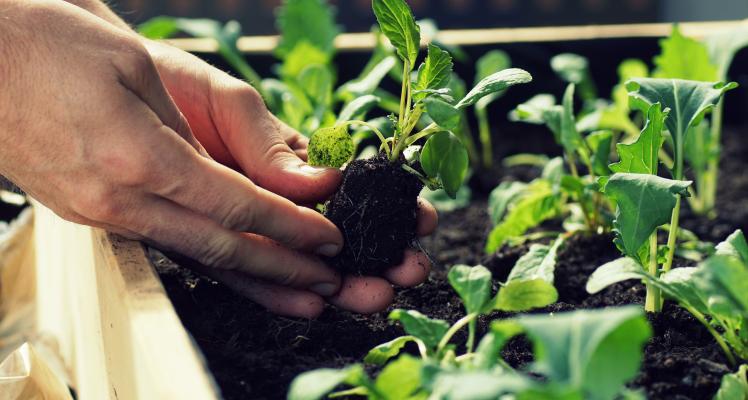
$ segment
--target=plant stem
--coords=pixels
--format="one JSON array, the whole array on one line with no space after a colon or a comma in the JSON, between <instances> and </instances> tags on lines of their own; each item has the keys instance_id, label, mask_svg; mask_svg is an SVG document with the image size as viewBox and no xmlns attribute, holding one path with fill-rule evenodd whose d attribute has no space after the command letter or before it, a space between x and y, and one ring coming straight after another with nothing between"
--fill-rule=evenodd
<instances>
[{"instance_id":1,"label":"plant stem","mask_svg":"<svg viewBox=\"0 0 748 400\"><path fill-rule=\"evenodd\" d=\"M459 320L453 325L450 328L445 334L442 339L439 343L437 347L437 354L441 353L450 341L453 336L461 329L468 324L477 317L477 313L472 313L467 315Z\"/></svg>"},{"instance_id":2,"label":"plant stem","mask_svg":"<svg viewBox=\"0 0 748 400\"><path fill-rule=\"evenodd\" d=\"M721 157L721 137L723 121L724 107L724 99L722 98L714 109L712 117L711 135L711 142L709 148L710 153L708 157L708 162L705 174L705 184L703 189L703 208L706 213L713 213L716 202L716 195L718 182L719 168L719 164Z\"/></svg>"},{"instance_id":3,"label":"plant stem","mask_svg":"<svg viewBox=\"0 0 748 400\"><path fill-rule=\"evenodd\" d=\"M688 307L684 307L705 327L714 338L724 353L729 362L732 366L736 366L736 360L727 344L725 342L723 337L717 332L700 312L692 308Z\"/></svg>"},{"instance_id":4,"label":"plant stem","mask_svg":"<svg viewBox=\"0 0 748 400\"><path fill-rule=\"evenodd\" d=\"M477 325L477 321L478 320L474 319L469 322L468 329L468 339L466 345L467 353L473 353L476 333Z\"/></svg>"},{"instance_id":5,"label":"plant stem","mask_svg":"<svg viewBox=\"0 0 748 400\"><path fill-rule=\"evenodd\" d=\"M672 213L667 245L668 247L668 252L667 257L662 269L663 272L667 272L671 269L673 264L677 241L677 237L679 226L679 220L681 204L681 198L679 195L676 200L676 204L674 208Z\"/></svg>"},{"instance_id":6,"label":"plant stem","mask_svg":"<svg viewBox=\"0 0 748 400\"><path fill-rule=\"evenodd\" d=\"M386 146L387 140L383 134L376 127L369 123L364 121L356 120L346 121L340 124L345 126L356 125L361 125L366 127L372 130L378 137L382 143L382 144L385 149L385 153L390 157L390 150L388 146Z\"/></svg>"},{"instance_id":7,"label":"plant stem","mask_svg":"<svg viewBox=\"0 0 748 400\"><path fill-rule=\"evenodd\" d=\"M646 281L646 290L645 311L650 312L660 312L662 303L661 298L661 291L654 285L650 282ZM659 278L658 269L658 263L657 259L658 247L657 233L655 232L650 237L649 267L648 270L649 274L656 278Z\"/></svg>"},{"instance_id":8,"label":"plant stem","mask_svg":"<svg viewBox=\"0 0 748 400\"><path fill-rule=\"evenodd\" d=\"M434 122L421 131L414 135L407 138L407 140L403 141L405 143L403 147L411 145L417 141L432 134L433 134L438 132L442 130Z\"/></svg>"},{"instance_id":9,"label":"plant stem","mask_svg":"<svg viewBox=\"0 0 748 400\"><path fill-rule=\"evenodd\" d=\"M490 169L493 164L493 147L489 121L487 115L486 108L476 107L475 112L479 126L479 137L482 149L482 164L485 169Z\"/></svg>"},{"instance_id":10,"label":"plant stem","mask_svg":"<svg viewBox=\"0 0 748 400\"><path fill-rule=\"evenodd\" d=\"M406 112L406 103L410 77L409 76L410 72L407 60L403 62L404 68L403 74L400 103L400 108L398 118L398 126L402 128Z\"/></svg>"}]
</instances>

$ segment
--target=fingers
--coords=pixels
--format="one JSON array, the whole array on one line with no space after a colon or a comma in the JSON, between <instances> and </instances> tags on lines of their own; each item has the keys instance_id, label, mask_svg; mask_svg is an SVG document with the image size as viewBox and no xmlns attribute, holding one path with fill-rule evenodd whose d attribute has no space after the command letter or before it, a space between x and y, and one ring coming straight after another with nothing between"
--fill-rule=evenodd
<instances>
[{"instance_id":1,"label":"fingers","mask_svg":"<svg viewBox=\"0 0 748 400\"><path fill-rule=\"evenodd\" d=\"M390 283L381 278L351 276L347 276L343 280L339 293L328 299L330 303L339 307L361 314L370 314L382 311L388 307L392 302L394 298L394 291Z\"/></svg>"},{"instance_id":2,"label":"fingers","mask_svg":"<svg viewBox=\"0 0 748 400\"><path fill-rule=\"evenodd\" d=\"M196 158L181 170L174 170L174 181L170 186L153 189L159 194L193 211L206 216L227 229L242 232L249 232L268 237L292 248L306 250L327 256L333 256L339 252L343 244L342 235L335 225L319 213L307 208L298 206L289 200L256 186L244 176L211 160Z\"/></svg>"},{"instance_id":3,"label":"fingers","mask_svg":"<svg viewBox=\"0 0 748 400\"><path fill-rule=\"evenodd\" d=\"M130 230L156 243L165 250L179 253L209 267L246 274L252 277L285 286L310 290L322 296L328 296L337 292L339 287L339 277L318 259L284 247L269 239L255 235L237 233L226 229L209 219L161 198L149 198L137 206L138 211L131 220L126 223Z\"/></svg>"},{"instance_id":4,"label":"fingers","mask_svg":"<svg viewBox=\"0 0 748 400\"><path fill-rule=\"evenodd\" d=\"M428 257L422 252L411 249L407 249L405 255L404 259L401 264L386 271L384 277L395 285L403 287L411 287L416 286L424 282L428 277L431 270L431 263Z\"/></svg>"},{"instance_id":5,"label":"fingers","mask_svg":"<svg viewBox=\"0 0 748 400\"><path fill-rule=\"evenodd\" d=\"M419 197L418 200L417 228L416 229L417 235L420 237L428 236L435 231L438 224L438 215L436 209L426 200Z\"/></svg>"}]
</instances>

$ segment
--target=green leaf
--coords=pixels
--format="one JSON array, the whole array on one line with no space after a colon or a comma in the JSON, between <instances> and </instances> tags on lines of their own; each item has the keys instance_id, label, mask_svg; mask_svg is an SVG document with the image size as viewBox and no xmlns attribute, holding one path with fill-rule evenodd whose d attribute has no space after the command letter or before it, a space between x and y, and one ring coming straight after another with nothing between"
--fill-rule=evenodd
<instances>
[{"instance_id":1,"label":"green leaf","mask_svg":"<svg viewBox=\"0 0 748 400\"><path fill-rule=\"evenodd\" d=\"M645 126L640 135L634 143L630 144L620 144L616 145L620 160L618 163L610 165L610 169L614 172L621 173L632 173L656 175L658 172L659 152L664 142L662 132L669 110L662 111L660 103L654 103L647 111L647 120Z\"/></svg>"},{"instance_id":2,"label":"green leaf","mask_svg":"<svg viewBox=\"0 0 748 400\"><path fill-rule=\"evenodd\" d=\"M499 50L492 50L487 53L476 62L476 74L475 85L479 85L480 81L488 77L493 74L509 68L511 67L511 60L509 56L506 52ZM476 102L476 109L486 109L488 105L500 97L504 93L498 92L486 96Z\"/></svg>"},{"instance_id":3,"label":"green leaf","mask_svg":"<svg viewBox=\"0 0 748 400\"><path fill-rule=\"evenodd\" d=\"M563 239L559 238L551 246L538 244L533 244L527 253L518 260L509 275L506 283L500 290L496 298L495 307L500 310L507 311L525 311L535 308L543 307L553 303L558 300L558 293L553 285L555 268L558 250L563 243Z\"/></svg>"},{"instance_id":4,"label":"green leaf","mask_svg":"<svg viewBox=\"0 0 748 400\"><path fill-rule=\"evenodd\" d=\"M515 68L510 68L493 74L483 79L456 105L456 108L461 109L468 107L474 104L482 98L493 93L500 92L506 90L510 87L519 84L528 83L532 81L532 76L527 72L521 69Z\"/></svg>"},{"instance_id":5,"label":"green leaf","mask_svg":"<svg viewBox=\"0 0 748 400\"><path fill-rule=\"evenodd\" d=\"M446 321L429 318L417 311L397 309L393 311L389 314L389 319L399 321L403 326L407 333L421 340L430 348L435 348L446 333L449 328L449 324Z\"/></svg>"},{"instance_id":6,"label":"green leaf","mask_svg":"<svg viewBox=\"0 0 748 400\"><path fill-rule=\"evenodd\" d=\"M365 95L360 97L359 97L352 101L347 103L343 108L340 113L337 120L338 123L353 120L360 120L365 119L367 113L380 102L380 98L373 95Z\"/></svg>"},{"instance_id":7,"label":"green leaf","mask_svg":"<svg viewBox=\"0 0 748 400\"><path fill-rule=\"evenodd\" d=\"M412 336L401 336L386 343L380 344L368 352L363 361L368 364L383 365L390 359L398 355L403 348L410 342L414 342L416 338Z\"/></svg>"},{"instance_id":8,"label":"green leaf","mask_svg":"<svg viewBox=\"0 0 748 400\"><path fill-rule=\"evenodd\" d=\"M504 394L520 392L531 386L532 382L527 378L518 374L489 371L476 371L442 370L434 374L429 400L493 400L502 398Z\"/></svg>"},{"instance_id":9,"label":"green leaf","mask_svg":"<svg viewBox=\"0 0 748 400\"><path fill-rule=\"evenodd\" d=\"M337 92L338 97L345 99L346 101L350 101L360 96L371 94L378 88L381 82L398 62L394 56L387 56L378 63L365 75L346 83L339 88Z\"/></svg>"},{"instance_id":10,"label":"green leaf","mask_svg":"<svg viewBox=\"0 0 748 400\"><path fill-rule=\"evenodd\" d=\"M596 269L590 276L586 285L587 292L591 294L595 294L612 285L624 281L634 279L640 279L645 278L646 274L639 262L632 258L628 257L624 257L612 261L605 264Z\"/></svg>"},{"instance_id":11,"label":"green leaf","mask_svg":"<svg viewBox=\"0 0 748 400\"><path fill-rule=\"evenodd\" d=\"M467 151L458 138L453 134L449 132L439 132L429 138L422 149L421 156L421 165L428 178L437 179L450 197L455 198L457 192L462 184L467 173L469 163Z\"/></svg>"},{"instance_id":12,"label":"green leaf","mask_svg":"<svg viewBox=\"0 0 748 400\"><path fill-rule=\"evenodd\" d=\"M524 103L518 105L510 114L509 118L513 121L521 121L534 124L546 124L547 122L545 115L547 111L556 105L556 100L554 96L550 94L538 94L533 97Z\"/></svg>"},{"instance_id":13,"label":"green leaf","mask_svg":"<svg viewBox=\"0 0 748 400\"><path fill-rule=\"evenodd\" d=\"M535 361L533 369L549 378L551 382L582 390L586 399L613 399L630 379L634 378L638 372L642 357L642 348L651 335L651 331L640 306L627 306L597 310L583 310L552 315L531 315L521 316L515 319L524 328L534 345Z\"/></svg>"},{"instance_id":14,"label":"green leaf","mask_svg":"<svg viewBox=\"0 0 748 400\"><path fill-rule=\"evenodd\" d=\"M717 80L726 80L731 65L736 54L742 49L748 46L748 27L742 25L731 29L721 31L706 37L705 42L709 52L711 62L718 68Z\"/></svg>"},{"instance_id":15,"label":"green leaf","mask_svg":"<svg viewBox=\"0 0 748 400\"><path fill-rule=\"evenodd\" d=\"M665 296L677 302L684 307L692 309L705 314L709 312L708 307L702 294L698 288L694 285L695 274L698 268L690 267L676 268L661 275L659 279L648 278L649 282L663 291Z\"/></svg>"},{"instance_id":16,"label":"green leaf","mask_svg":"<svg viewBox=\"0 0 748 400\"><path fill-rule=\"evenodd\" d=\"M449 53L432 44L429 44L427 57L425 61L418 70L417 80L413 88L416 91L435 90L445 88L448 86L451 77L453 65L452 58ZM416 102L426 97L426 93L416 93L413 98Z\"/></svg>"},{"instance_id":17,"label":"green leaf","mask_svg":"<svg viewBox=\"0 0 748 400\"><path fill-rule=\"evenodd\" d=\"M748 400L748 365L742 365L736 373L724 375L719 389L713 400Z\"/></svg>"},{"instance_id":18,"label":"green leaf","mask_svg":"<svg viewBox=\"0 0 748 400\"><path fill-rule=\"evenodd\" d=\"M173 37L177 33L179 32L179 27L176 18L165 16L159 16L148 20L137 27L137 30L139 34L146 38L155 40L166 39Z\"/></svg>"},{"instance_id":19,"label":"green leaf","mask_svg":"<svg viewBox=\"0 0 748 400\"><path fill-rule=\"evenodd\" d=\"M449 212L465 208L469 206L472 198L472 192L468 185L462 185L458 191L454 199L449 197L449 195L442 189L432 190L427 187L425 187L419 196L425 199L434 206L437 211L444 212Z\"/></svg>"},{"instance_id":20,"label":"green leaf","mask_svg":"<svg viewBox=\"0 0 748 400\"><path fill-rule=\"evenodd\" d=\"M660 225L668 223L679 195L687 195L687 190L692 182L670 180L653 175L643 174L617 173L610 177L603 190L606 195L618 205L614 226L617 237L616 242L625 255L637 259L639 250Z\"/></svg>"},{"instance_id":21,"label":"green leaf","mask_svg":"<svg viewBox=\"0 0 748 400\"><path fill-rule=\"evenodd\" d=\"M427 113L436 124L444 130L451 131L457 128L461 121L461 111L439 98L435 97L429 97L424 100Z\"/></svg>"},{"instance_id":22,"label":"green leaf","mask_svg":"<svg viewBox=\"0 0 748 400\"><path fill-rule=\"evenodd\" d=\"M298 77L298 83L311 102L317 105L321 105L326 109L332 102L333 77L331 71L323 65L319 64L314 64L308 66L303 69Z\"/></svg>"},{"instance_id":23,"label":"green leaf","mask_svg":"<svg viewBox=\"0 0 748 400\"><path fill-rule=\"evenodd\" d=\"M468 314L475 313L481 313L485 308L486 304L491 296L492 284L491 286L492 277L491 272L483 266L478 266L472 267L464 265L458 265L451 268L448 274L448 279L451 285L460 297L465 307Z\"/></svg>"},{"instance_id":24,"label":"green leaf","mask_svg":"<svg viewBox=\"0 0 748 400\"><path fill-rule=\"evenodd\" d=\"M494 226L498 224L504 216L509 206L523 194L528 185L527 183L514 181L504 181L489 194L488 207L489 215Z\"/></svg>"},{"instance_id":25,"label":"green leaf","mask_svg":"<svg viewBox=\"0 0 748 400\"><path fill-rule=\"evenodd\" d=\"M569 53L563 53L553 57L551 60L551 67L564 81L578 85L582 83L589 76L589 64L587 58L581 56L577 54Z\"/></svg>"},{"instance_id":26,"label":"green leaf","mask_svg":"<svg viewBox=\"0 0 748 400\"><path fill-rule=\"evenodd\" d=\"M670 109L670 114L665 123L672 137L674 146L676 150L675 158L682 157L682 150L685 144L686 135L689 129L699 124L706 113L715 107L724 93L737 87L736 83L717 83L701 82L671 79L635 78L627 82L627 88L631 97L631 104L645 113L652 104L659 103L664 107Z\"/></svg>"},{"instance_id":27,"label":"green leaf","mask_svg":"<svg viewBox=\"0 0 748 400\"><path fill-rule=\"evenodd\" d=\"M718 80L717 68L711 62L707 48L703 43L687 37L683 36L677 25L674 24L671 36L660 41L661 50L661 54L654 58L654 63L657 67L654 73L654 78L662 78L692 80L697 81L714 81Z\"/></svg>"},{"instance_id":28,"label":"green leaf","mask_svg":"<svg viewBox=\"0 0 748 400\"><path fill-rule=\"evenodd\" d=\"M420 28L416 23L411 10L407 3L403 0L373 0L373 9L381 30L396 49L401 59L409 63L411 69L415 66L420 48Z\"/></svg>"},{"instance_id":29,"label":"green leaf","mask_svg":"<svg viewBox=\"0 0 748 400\"><path fill-rule=\"evenodd\" d=\"M608 176L611 172L608 166L610 162L611 149L613 134L610 130L599 131L593 132L585 138L588 146L593 151L592 162L593 172L599 176Z\"/></svg>"},{"instance_id":30,"label":"green leaf","mask_svg":"<svg viewBox=\"0 0 748 400\"><path fill-rule=\"evenodd\" d=\"M736 258L724 256L714 256L702 263L693 276L693 284L702 292L711 313L732 319L740 317L748 318L748 267Z\"/></svg>"},{"instance_id":31,"label":"green leaf","mask_svg":"<svg viewBox=\"0 0 748 400\"><path fill-rule=\"evenodd\" d=\"M280 69L280 75L285 79L293 81L298 78L305 69L310 66L327 66L330 61L330 56L315 47L309 41L301 40L284 58L283 64Z\"/></svg>"},{"instance_id":32,"label":"green leaf","mask_svg":"<svg viewBox=\"0 0 748 400\"><path fill-rule=\"evenodd\" d=\"M331 57L335 50L334 40L340 32L340 28L335 23L335 16L334 7L329 5L323 0L285 0L278 13L277 22L278 29L281 33L281 39L275 51L276 55L284 59L294 50L300 42L305 41L315 48Z\"/></svg>"},{"instance_id":33,"label":"green leaf","mask_svg":"<svg viewBox=\"0 0 748 400\"><path fill-rule=\"evenodd\" d=\"M347 125L338 125L333 127L323 128L316 131L311 137L308 149L309 164L313 166L324 166L338 168L342 166L349 161L353 157L355 148L351 136L349 135Z\"/></svg>"},{"instance_id":34,"label":"green leaf","mask_svg":"<svg viewBox=\"0 0 748 400\"><path fill-rule=\"evenodd\" d=\"M558 197L554 192L551 183L546 180L537 180L529 185L525 193L509 211L504 219L499 225L495 226L489 235L485 249L486 253L491 254L499 250L504 243L509 239L523 235L527 230L538 225L544 221L558 215L558 205L559 201Z\"/></svg>"},{"instance_id":35,"label":"green leaf","mask_svg":"<svg viewBox=\"0 0 748 400\"><path fill-rule=\"evenodd\" d=\"M716 254L718 255L731 256L740 259L743 263L748 264L748 244L742 230L737 230L727 238L727 239L716 246Z\"/></svg>"},{"instance_id":36,"label":"green leaf","mask_svg":"<svg viewBox=\"0 0 748 400\"><path fill-rule=\"evenodd\" d=\"M583 140L576 128L576 121L574 111L574 98L575 84L569 84L566 89L563 99L563 111L561 118L560 141L565 150L570 154L576 154L584 149L584 145Z\"/></svg>"},{"instance_id":37,"label":"green leaf","mask_svg":"<svg viewBox=\"0 0 748 400\"><path fill-rule=\"evenodd\" d=\"M511 320L499 320L491 322L491 331L484 335L477 347L475 351L475 356L472 362L472 367L479 370L488 370L498 364L500 357L500 352L508 341L514 337L522 333L522 326Z\"/></svg>"},{"instance_id":38,"label":"green leaf","mask_svg":"<svg viewBox=\"0 0 748 400\"><path fill-rule=\"evenodd\" d=\"M329 369L319 369L303 373L296 377L291 384L287 398L290 400L316 400L321 399L331 392L337 387L345 383L355 385L364 379L365 374L361 365L354 365L341 370Z\"/></svg>"},{"instance_id":39,"label":"green leaf","mask_svg":"<svg viewBox=\"0 0 748 400\"><path fill-rule=\"evenodd\" d=\"M375 387L381 393L386 393L388 399L407 399L417 391L421 385L421 361L406 354L386 366L379 375L375 382Z\"/></svg>"}]
</instances>

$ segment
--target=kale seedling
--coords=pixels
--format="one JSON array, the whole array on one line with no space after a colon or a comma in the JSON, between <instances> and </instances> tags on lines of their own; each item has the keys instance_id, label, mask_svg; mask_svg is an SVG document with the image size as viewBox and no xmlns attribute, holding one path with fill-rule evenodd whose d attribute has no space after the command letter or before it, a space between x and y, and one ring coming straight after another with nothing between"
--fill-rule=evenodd
<instances>
[{"instance_id":1,"label":"kale seedling","mask_svg":"<svg viewBox=\"0 0 748 400\"><path fill-rule=\"evenodd\" d=\"M288 396L288 400L315 400L325 397L364 396L370 399L485 399L510 398L533 399L588 399L611 400L627 392L623 385L636 375L641 361L641 350L651 331L640 309L633 307L543 315L526 315L493 322L487 333L473 349L474 335L470 335L463 354L458 354L459 347L451 342L458 331L494 309L517 311L545 305L556 300L543 294L550 285L546 273L556 256L550 255L558 243L549 248L535 250L536 255L524 257L513 270L509 281L502 286L495 297L491 296L491 273L483 267L456 266L449 272L449 280L464 304L467 315L451 326L446 321L432 319L416 311L394 310L389 317L402 325L407 335L375 347L364 359L364 363L383 366L376 379L370 379L360 363L340 370L324 369L302 373L292 383ZM527 371L513 369L501 357L501 351L510 339L525 334L535 348L535 361ZM401 353L410 342L416 345L418 357ZM340 385L352 386L346 390L330 394Z\"/></svg>"},{"instance_id":2,"label":"kale seedling","mask_svg":"<svg viewBox=\"0 0 748 400\"><path fill-rule=\"evenodd\" d=\"M405 0L373 0L373 9L382 32L394 47L403 69L398 112L390 115L393 134L388 137L376 126L366 121L354 119L338 121L334 126L317 130L311 137L309 148L309 163L320 166L341 167L353 157L355 145L349 131L350 126L365 126L375 133L380 142L380 155L372 159L352 161L346 168L341 188L326 205L325 214L343 233L345 245L340 255L330 262L341 271L377 275L400 261L404 250L415 238L417 196L424 184L433 189L442 188L451 196L455 196L467 173L469 155L460 141L450 130L459 127L461 110L473 105L484 97L503 91L514 85L532 81L530 74L520 69L506 69L487 76L459 100L454 99L449 88L453 64L449 53L430 43L427 54L412 80L412 74L417 64L421 43L420 30ZM427 140L422 148L414 146L419 140ZM421 124L425 120L431 120L429 124Z\"/></svg>"}]
</instances>

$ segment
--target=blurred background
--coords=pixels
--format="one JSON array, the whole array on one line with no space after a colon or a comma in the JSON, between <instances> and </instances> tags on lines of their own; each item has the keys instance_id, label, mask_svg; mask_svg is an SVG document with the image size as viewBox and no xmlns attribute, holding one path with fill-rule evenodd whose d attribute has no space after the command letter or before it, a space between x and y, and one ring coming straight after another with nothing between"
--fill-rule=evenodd
<instances>
[{"instance_id":1,"label":"blurred background","mask_svg":"<svg viewBox=\"0 0 748 400\"><path fill-rule=\"evenodd\" d=\"M451 29L570 25L723 20L748 19L748 0L409 0L417 18L428 17L434 19L442 29ZM276 33L273 20L274 11L283 0L109 0L111 4L131 23L139 23L159 14L184 17L203 17L226 21L234 19L240 21L247 35L265 35ZM368 31L374 22L370 0L332 0L338 7L338 19L347 32Z\"/></svg>"}]
</instances>

